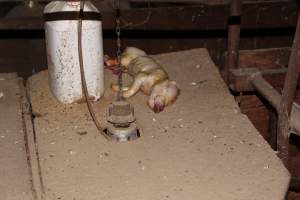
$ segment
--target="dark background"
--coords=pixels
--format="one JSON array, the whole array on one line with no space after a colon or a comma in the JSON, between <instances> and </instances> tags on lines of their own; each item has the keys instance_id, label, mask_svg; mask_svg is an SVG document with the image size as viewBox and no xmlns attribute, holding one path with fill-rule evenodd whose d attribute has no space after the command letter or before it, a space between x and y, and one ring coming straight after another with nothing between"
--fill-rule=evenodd
<instances>
[{"instance_id":1,"label":"dark background","mask_svg":"<svg viewBox=\"0 0 300 200\"><path fill-rule=\"evenodd\" d=\"M171 3L170 0L151 3L147 1L138 0L126 1L122 0L121 11L123 21L131 22L131 25L122 28L121 36L123 46L135 46L144 49L151 54L195 48L207 48L216 64L222 68L224 60L223 57L227 44L227 24L229 8L228 1L222 0L201 0L195 3ZM4 2L0 2L0 72L17 72L21 76L26 77L47 67L44 36L42 12L47 1L36 2L34 8L29 8L25 2L13 2L15 1ZM273 0L261 1L253 0L251 1L243 1L243 7L241 41L240 49L250 49L291 46L299 7L298 1L286 0ZM112 1L99 1L95 0L94 3L101 12L103 17L103 25L104 49L105 53L113 56L115 53L116 45L114 28L115 24L113 5Z\"/></svg>"}]
</instances>

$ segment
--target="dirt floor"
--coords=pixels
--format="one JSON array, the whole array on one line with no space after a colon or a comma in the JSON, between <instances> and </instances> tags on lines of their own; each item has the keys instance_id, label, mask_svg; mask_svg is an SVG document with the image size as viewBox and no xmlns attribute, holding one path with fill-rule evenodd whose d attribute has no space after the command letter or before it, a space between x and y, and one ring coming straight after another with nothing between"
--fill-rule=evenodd
<instances>
[{"instance_id":1,"label":"dirt floor","mask_svg":"<svg viewBox=\"0 0 300 200\"><path fill-rule=\"evenodd\" d=\"M139 94L130 99L135 109L138 124L142 131L140 139L126 143L118 143L107 141L97 132L84 104L76 104L65 106L61 105L54 99L49 90L46 70L30 78L27 85L35 117L34 122L42 177L45 189L44 199L129 199L133 200L190 199L231 199L249 199L283 200L287 189L289 180L289 174L266 142L253 126L245 115L241 113L205 49L193 50L154 56L165 67L171 78L177 81L181 90L181 94L176 103L168 108L162 114L154 114L146 105L146 96ZM107 107L115 96L108 88L103 98L93 105L102 123L106 124L105 117ZM116 79L106 71L106 88Z\"/></svg>"}]
</instances>

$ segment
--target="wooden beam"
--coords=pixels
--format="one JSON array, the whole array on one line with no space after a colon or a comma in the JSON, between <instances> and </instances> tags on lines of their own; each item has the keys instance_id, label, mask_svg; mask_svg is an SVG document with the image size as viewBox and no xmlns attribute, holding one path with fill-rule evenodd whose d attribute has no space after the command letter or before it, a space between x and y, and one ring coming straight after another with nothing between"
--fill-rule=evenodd
<instances>
[{"instance_id":1,"label":"wooden beam","mask_svg":"<svg viewBox=\"0 0 300 200\"><path fill-rule=\"evenodd\" d=\"M277 125L278 117L277 113L275 109L269 109L269 120L268 125L269 137L267 139L268 142L272 148L272 149L276 151L277 149Z\"/></svg>"},{"instance_id":2,"label":"wooden beam","mask_svg":"<svg viewBox=\"0 0 300 200\"><path fill-rule=\"evenodd\" d=\"M234 69L230 70L230 81L229 85L232 90L236 92L242 92L253 91L255 90L249 80L250 76L255 73L260 72L265 79L274 87L278 88L282 88L285 78L287 70L286 66L288 65L289 57L291 52L291 48L287 47L282 48L261 49L251 50L242 50L239 52L240 58L239 63L240 69Z\"/></svg>"},{"instance_id":3,"label":"wooden beam","mask_svg":"<svg viewBox=\"0 0 300 200\"><path fill-rule=\"evenodd\" d=\"M279 68L283 68L287 66L288 65L289 57L291 52L291 48L289 47L282 47L280 48L275 48L247 50L240 50L239 55L239 64L240 68L255 68L262 69Z\"/></svg>"},{"instance_id":4,"label":"wooden beam","mask_svg":"<svg viewBox=\"0 0 300 200\"><path fill-rule=\"evenodd\" d=\"M200 30L204 31L219 30L227 30L227 23L228 9L227 5L196 5L194 6L162 7L146 9L148 8L141 8L126 10L122 11L122 18L133 24L140 24L136 26L127 26L122 29L131 30L156 30L173 31ZM255 3L247 3L243 4L243 11L241 27L243 29L265 29L288 28L295 27L297 19L297 14L299 10L299 5L293 1L284 1L280 1ZM42 30L44 26L42 16L38 17L28 17L4 19L0 19L0 30ZM106 12L101 14L103 15L103 30L114 30L114 12ZM144 23L142 23L147 17L148 12L151 12L151 17Z\"/></svg>"},{"instance_id":5,"label":"wooden beam","mask_svg":"<svg viewBox=\"0 0 300 200\"><path fill-rule=\"evenodd\" d=\"M194 3L203 4L214 5L223 4L227 4L231 1L229 0L130 0L130 2L137 3L145 3L149 2L153 3L151 2L160 3Z\"/></svg>"},{"instance_id":6,"label":"wooden beam","mask_svg":"<svg viewBox=\"0 0 300 200\"><path fill-rule=\"evenodd\" d=\"M298 21L291 54L288 67L286 78L284 84L280 106L278 114L278 124L277 131L278 135L277 140L277 148L279 152L279 156L282 160L285 165L288 166L289 140L289 136L290 126L289 122L295 95L296 93L298 81L300 70L300 12L299 14Z\"/></svg>"}]
</instances>

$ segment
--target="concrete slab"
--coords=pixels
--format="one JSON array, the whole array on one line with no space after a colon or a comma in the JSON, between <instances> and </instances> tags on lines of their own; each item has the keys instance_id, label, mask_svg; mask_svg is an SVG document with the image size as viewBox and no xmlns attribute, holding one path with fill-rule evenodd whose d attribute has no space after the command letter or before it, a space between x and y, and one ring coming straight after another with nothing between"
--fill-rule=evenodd
<instances>
[{"instance_id":1,"label":"concrete slab","mask_svg":"<svg viewBox=\"0 0 300 200\"><path fill-rule=\"evenodd\" d=\"M216 68L205 49L192 50L153 56L164 65L171 78L178 82L182 93L176 103L168 108L162 114L154 114L146 105L146 96L139 94L130 99L135 108L138 123L142 130L141 139L127 143L108 142L98 133L89 115L85 104L61 105L54 99L49 90L46 71L40 73L31 77L28 83L33 111L36 116L34 120L42 174L45 190L46 199L106 199L119 200L123 199L138 200L160 200L165 199L180 200L184 199L193 200L203 199L208 200L226 200L241 199L245 200L264 199L280 200L284 199L289 181L289 174L275 154L253 126L246 116L240 113L238 106L228 91ZM102 123L106 123L105 118L106 108L115 96L108 88L104 97L93 105ZM117 79L107 72L106 77L106 87Z\"/></svg>"},{"instance_id":2,"label":"concrete slab","mask_svg":"<svg viewBox=\"0 0 300 200\"><path fill-rule=\"evenodd\" d=\"M0 74L0 108L1 112L0 117L0 167L0 192L1 196L0 199L7 200L31 200L33 199L31 187L31 178L27 160L24 138L24 134L22 118L21 105L20 98L21 100L21 93L19 85L20 80L16 74Z\"/></svg>"}]
</instances>

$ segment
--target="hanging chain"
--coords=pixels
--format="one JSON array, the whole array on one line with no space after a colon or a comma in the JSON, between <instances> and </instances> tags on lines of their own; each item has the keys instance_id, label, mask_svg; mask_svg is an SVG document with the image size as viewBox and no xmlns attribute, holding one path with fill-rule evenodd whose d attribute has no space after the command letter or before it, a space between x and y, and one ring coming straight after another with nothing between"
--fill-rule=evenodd
<instances>
[{"instance_id":1,"label":"hanging chain","mask_svg":"<svg viewBox=\"0 0 300 200\"><path fill-rule=\"evenodd\" d=\"M120 61L121 49L121 38L120 40L121 32L121 28L120 11L120 0L115 0L116 8L116 27L115 29L117 37L117 57L118 61Z\"/></svg>"},{"instance_id":2,"label":"hanging chain","mask_svg":"<svg viewBox=\"0 0 300 200\"><path fill-rule=\"evenodd\" d=\"M122 78L123 72L123 68L121 64L121 47L122 49L121 42L121 27L120 10L120 0L115 0L116 18L116 28L115 28L117 39L116 41L117 45L117 51L116 53L118 66L119 70L118 79L119 90L117 98L118 101L122 100L122 94L123 82Z\"/></svg>"}]
</instances>

